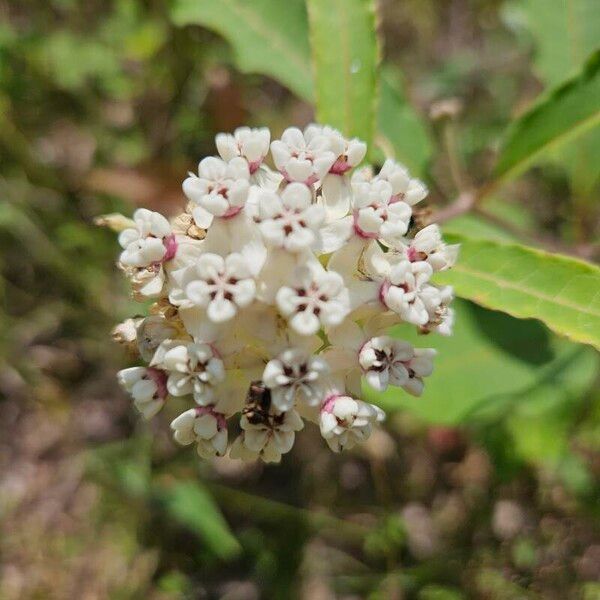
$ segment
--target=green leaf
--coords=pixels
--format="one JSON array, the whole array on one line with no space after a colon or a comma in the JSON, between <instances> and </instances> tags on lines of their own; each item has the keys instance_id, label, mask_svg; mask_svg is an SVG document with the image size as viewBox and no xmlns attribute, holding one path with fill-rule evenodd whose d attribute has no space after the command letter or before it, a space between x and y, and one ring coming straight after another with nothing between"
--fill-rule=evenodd
<instances>
[{"instance_id":1,"label":"green leaf","mask_svg":"<svg viewBox=\"0 0 600 600\"><path fill-rule=\"evenodd\" d=\"M569 140L588 131L600 122L600 51L591 56L580 73L546 95L508 128L503 145L500 150L495 176L502 178L513 176L521 171L543 152L558 148Z\"/></svg>"},{"instance_id":2,"label":"green leaf","mask_svg":"<svg viewBox=\"0 0 600 600\"><path fill-rule=\"evenodd\" d=\"M508 5L509 17L516 16L519 20L524 22L536 41L536 47L533 58L536 72L547 85L557 85L574 72L590 53L598 47L600 36L600 15L597 0L553 0L552 9L548 10L548 0L517 0Z\"/></svg>"},{"instance_id":3,"label":"green leaf","mask_svg":"<svg viewBox=\"0 0 600 600\"><path fill-rule=\"evenodd\" d=\"M379 59L379 50L376 32L374 0L307 0L309 19L309 29L315 77L317 119L338 129L346 136L359 138L371 145L374 130L377 90L377 70Z\"/></svg>"},{"instance_id":4,"label":"green leaf","mask_svg":"<svg viewBox=\"0 0 600 600\"><path fill-rule=\"evenodd\" d=\"M159 495L163 501L170 515L201 538L215 555L223 559L230 559L238 555L241 549L240 545L230 530L218 507L208 491L198 483L192 482L182 482L161 488Z\"/></svg>"},{"instance_id":5,"label":"green leaf","mask_svg":"<svg viewBox=\"0 0 600 600\"><path fill-rule=\"evenodd\" d=\"M433 374L427 378L423 395L417 399L398 388L389 388L385 393L377 393L364 385L363 396L388 411L408 410L427 422L454 425L481 419L481 410L495 408L494 414L517 398L525 398L539 386L546 383L549 377L565 369L579 377L583 385L589 385L597 369L597 356L593 350L554 336L539 322L532 320L518 320L499 312L487 310L457 298L454 303L456 322L453 336L419 335L414 328L406 325L396 327L391 331L394 336L408 341L418 347L434 347L438 352L435 361ZM561 398L573 390L569 387L563 388L563 382L570 379L566 376L554 381L554 387L560 390Z\"/></svg>"},{"instance_id":6,"label":"green leaf","mask_svg":"<svg viewBox=\"0 0 600 600\"><path fill-rule=\"evenodd\" d=\"M305 4L302 0L259 0L251 2L247 0L225 0L217 3L213 0L174 0L171 16L176 25L198 24L218 33L230 42L235 51L237 65L243 72L264 74L273 77L307 102L313 102L313 88L308 37L308 25ZM417 176L422 176L432 151L431 139L416 112L407 101L397 76L390 69L384 68L384 75L381 85L381 99L377 117L378 137L387 154L406 164Z\"/></svg>"},{"instance_id":7,"label":"green leaf","mask_svg":"<svg viewBox=\"0 0 600 600\"><path fill-rule=\"evenodd\" d=\"M408 167L413 174L420 177L424 176L426 167L432 152L432 144L430 135L424 125L422 120L413 107L406 101L402 83L398 74L388 67L383 67L380 84L380 102L378 114L378 141L388 156L392 156Z\"/></svg>"},{"instance_id":8,"label":"green leaf","mask_svg":"<svg viewBox=\"0 0 600 600\"><path fill-rule=\"evenodd\" d=\"M586 343L600 349L600 270L597 266L565 256L552 254L525 246L471 239L459 236L451 236L453 242L461 242L460 259L452 270L439 274L438 281L454 285L456 294L488 308L502 311L519 318L534 318L543 321L550 329L575 341Z\"/></svg>"},{"instance_id":9,"label":"green leaf","mask_svg":"<svg viewBox=\"0 0 600 600\"><path fill-rule=\"evenodd\" d=\"M556 86L577 70L600 43L600 12L598 8L597 0L554 0L552 10L547 10L547 0L518 0L508 5L506 12L508 19L525 24L535 41L534 63L536 73L547 86ZM542 159L551 160L564 166L569 173L574 193L585 198L591 194L594 186L600 177L600 170L596 167L600 161L600 127L595 127L571 143L567 143L555 151L542 155Z\"/></svg>"},{"instance_id":10,"label":"green leaf","mask_svg":"<svg viewBox=\"0 0 600 600\"><path fill-rule=\"evenodd\" d=\"M236 53L236 63L241 71L248 73L260 73L273 77L302 98L309 100L313 97L313 85L310 67L310 56L306 10L304 2L299 0L199 0L176 0L173 5L171 16L176 25L200 24L218 33L231 43Z\"/></svg>"}]
</instances>

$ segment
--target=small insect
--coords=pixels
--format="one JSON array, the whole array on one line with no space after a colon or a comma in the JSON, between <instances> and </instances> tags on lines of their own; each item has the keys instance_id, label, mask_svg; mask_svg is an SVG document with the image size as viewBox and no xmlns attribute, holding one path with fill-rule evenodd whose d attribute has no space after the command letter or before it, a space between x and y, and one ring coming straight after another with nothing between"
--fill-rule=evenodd
<instances>
[{"instance_id":1,"label":"small insect","mask_svg":"<svg viewBox=\"0 0 600 600\"><path fill-rule=\"evenodd\" d=\"M271 419L270 411L271 405L271 391L264 385L262 381L259 380L251 382L246 398L246 404L242 412L249 422L254 425L265 424L269 424Z\"/></svg>"}]
</instances>

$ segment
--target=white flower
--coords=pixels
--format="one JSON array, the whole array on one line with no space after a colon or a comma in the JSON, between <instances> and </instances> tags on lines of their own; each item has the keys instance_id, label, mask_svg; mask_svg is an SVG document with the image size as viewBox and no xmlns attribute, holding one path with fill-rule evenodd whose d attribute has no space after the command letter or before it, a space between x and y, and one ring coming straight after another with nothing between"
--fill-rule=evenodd
<instances>
[{"instance_id":1,"label":"white flower","mask_svg":"<svg viewBox=\"0 0 600 600\"><path fill-rule=\"evenodd\" d=\"M336 157L330 149L327 137L320 135L313 136L310 141L306 140L302 132L293 126L284 131L280 140L276 140L271 143L271 151L276 167L289 182L296 181L311 185L324 177L335 161Z\"/></svg>"},{"instance_id":2,"label":"white flower","mask_svg":"<svg viewBox=\"0 0 600 600\"><path fill-rule=\"evenodd\" d=\"M434 349L416 349L407 342L394 339L388 336L380 336L369 339L362 347L359 353L359 362L368 384L377 391L384 391L390 385L402 387L414 395L421 395L423 387L422 378L431 374L433 367L432 359L436 353Z\"/></svg>"},{"instance_id":3,"label":"white flower","mask_svg":"<svg viewBox=\"0 0 600 600\"><path fill-rule=\"evenodd\" d=\"M280 462L282 455L290 451L295 441L295 432L303 428L303 421L295 410L284 412L272 412L259 422L254 423L244 414L241 419L240 424L243 431L233 444L229 454L231 458L239 458L245 460L255 460L260 457L264 462Z\"/></svg>"},{"instance_id":4,"label":"white flower","mask_svg":"<svg viewBox=\"0 0 600 600\"><path fill-rule=\"evenodd\" d=\"M250 175L248 164L245 159L238 157L226 162L216 157L207 157L199 163L198 176L191 174L183 183L183 190L186 196L199 207L192 212L198 227L209 228L213 217L221 217L228 218L236 215L241 211L248 197L250 187L249 180Z\"/></svg>"},{"instance_id":5,"label":"white flower","mask_svg":"<svg viewBox=\"0 0 600 600\"><path fill-rule=\"evenodd\" d=\"M166 384L167 378L166 374L158 369L141 367L132 367L119 371L118 378L119 384L132 396L135 406L145 419L149 419L158 413L163 406L167 395L167 389Z\"/></svg>"},{"instance_id":6,"label":"white flower","mask_svg":"<svg viewBox=\"0 0 600 600\"><path fill-rule=\"evenodd\" d=\"M445 270L453 266L456 261L459 249L459 245L446 245L443 241L439 228L436 224L431 224L418 232L410 243L406 250L406 255L409 261L413 262L423 260L429 262L434 272Z\"/></svg>"},{"instance_id":7,"label":"white flower","mask_svg":"<svg viewBox=\"0 0 600 600\"><path fill-rule=\"evenodd\" d=\"M291 286L281 287L276 296L277 305L284 316L288 317L291 327L297 332L303 335L311 335L317 332L321 325L327 327L339 325L343 320L350 310L348 291L345 287L343 278L337 273L332 271L326 271L318 266L311 267L304 266L297 269Z\"/></svg>"},{"instance_id":8,"label":"white flower","mask_svg":"<svg viewBox=\"0 0 600 600\"><path fill-rule=\"evenodd\" d=\"M376 179L387 181L391 184L392 190L392 195L394 200L401 200L412 206L425 198L428 193L426 186L419 180L415 178L411 178L407 168L387 158Z\"/></svg>"},{"instance_id":9,"label":"white flower","mask_svg":"<svg viewBox=\"0 0 600 600\"><path fill-rule=\"evenodd\" d=\"M306 141L310 143L314 139L322 137L326 137L329 143L329 148L333 153L336 159L329 172L339 175L344 174L359 164L365 158L367 147L365 143L355 138L348 140L337 130L328 126L320 126L315 124L311 124L305 129L304 134Z\"/></svg>"},{"instance_id":10,"label":"white flower","mask_svg":"<svg viewBox=\"0 0 600 600\"><path fill-rule=\"evenodd\" d=\"M417 325L424 325L430 320L430 313L436 309L441 303L441 297L438 289L428 283L433 271L430 265L425 262L418 262L412 263L406 260L402 260L391 265L386 279L380 288L380 297L385 306L396 313L405 321Z\"/></svg>"},{"instance_id":11,"label":"white flower","mask_svg":"<svg viewBox=\"0 0 600 600\"><path fill-rule=\"evenodd\" d=\"M242 255L237 253L230 254L225 258L215 254L209 253L200 256L193 268L195 277L185 288L185 294L192 303L206 308L209 319L215 322L222 322L233 318L239 309L247 306L253 301L256 291L256 284L251 275L251 269Z\"/></svg>"},{"instance_id":12,"label":"white flower","mask_svg":"<svg viewBox=\"0 0 600 600\"><path fill-rule=\"evenodd\" d=\"M336 157L328 172L322 179L321 184L320 196L326 211L328 221L334 221L347 215L350 207L351 199L351 188L346 174L363 160L366 153L366 144L357 139L347 140L339 131L327 126L308 125L304 132L305 138L309 143L315 138L324 137L328 140L330 149Z\"/></svg>"},{"instance_id":13,"label":"white flower","mask_svg":"<svg viewBox=\"0 0 600 600\"><path fill-rule=\"evenodd\" d=\"M453 299L454 295L452 286L444 286L436 289L440 299L440 304L430 303L427 307L429 315L429 321L420 328L423 333L429 333L433 331L445 336L452 335L454 320L454 310L449 306Z\"/></svg>"},{"instance_id":14,"label":"white flower","mask_svg":"<svg viewBox=\"0 0 600 600\"><path fill-rule=\"evenodd\" d=\"M173 323L166 320L163 316L157 315L152 315L141 320L136 329L137 341L138 348L141 356L145 361L150 362L160 344L166 340L175 338L178 334L178 329Z\"/></svg>"},{"instance_id":15,"label":"white flower","mask_svg":"<svg viewBox=\"0 0 600 600\"><path fill-rule=\"evenodd\" d=\"M290 450L305 418L317 424L330 447L337 452L367 437L384 412L359 399L364 383L380 391L394 384L415 395L422 393L424 378L432 372L434 350L417 348L389 336L390 328L404 322L416 325L419 332L449 335L453 326L452 288L435 286L435 273L453 266L459 247L445 244L436 224L409 235L413 206L427 195L426 187L401 165L388 159L378 173L360 166L368 152L364 142L345 138L338 129L312 124L303 131L290 126L279 139L271 142L269 130L244 127L215 136L219 156L204 158L182 185L189 202L172 220L144 208L136 211L132 220L112 215L103 220L120 233L121 250L119 266L131 283L136 301L156 297L146 317L139 316L119 326L113 335L149 366L122 370L118 378L145 417L153 416L171 395L193 399L197 405L172 421L175 439L183 444L196 444L201 457L223 455L227 450L227 419L241 414L241 433L231 447L230 457L277 462ZM269 148L277 170L267 167Z\"/></svg>"},{"instance_id":16,"label":"white flower","mask_svg":"<svg viewBox=\"0 0 600 600\"><path fill-rule=\"evenodd\" d=\"M133 217L136 227L123 230L119 236L119 243L124 249L119 258L120 263L127 268L141 268L150 266L173 258L176 248L170 225L165 217L156 212L141 208L135 211Z\"/></svg>"},{"instance_id":17,"label":"white flower","mask_svg":"<svg viewBox=\"0 0 600 600\"><path fill-rule=\"evenodd\" d=\"M354 224L356 232L360 237L380 239L393 242L402 238L407 232L412 214L412 209L407 203L396 199L393 195L392 185L388 181L377 179L369 181L363 180L360 176L353 178L352 185L354 194L353 198Z\"/></svg>"},{"instance_id":18,"label":"white flower","mask_svg":"<svg viewBox=\"0 0 600 600\"><path fill-rule=\"evenodd\" d=\"M317 238L320 226L324 220L324 210L320 205L312 204L312 193L306 185L299 183L290 183L280 195L272 191L264 190L258 198L258 213L255 219L264 239L272 245L282 247L291 252L295 252L309 248L314 245Z\"/></svg>"},{"instance_id":19,"label":"white flower","mask_svg":"<svg viewBox=\"0 0 600 600\"><path fill-rule=\"evenodd\" d=\"M278 357L269 361L266 366L262 378L265 386L271 390L271 400L276 409L280 411L290 410L294 405L296 398L300 399L310 406L315 406L323 399L322 378L329 370L326 361L318 356L309 355L303 350L296 348L289 348L280 353Z\"/></svg>"},{"instance_id":20,"label":"white flower","mask_svg":"<svg viewBox=\"0 0 600 600\"><path fill-rule=\"evenodd\" d=\"M214 395L214 387L225 379L225 370L223 362L211 345L205 343L185 342L165 342L157 351L151 364L158 365L168 373L167 388L170 394L174 396L181 396L192 394L197 403L203 405L213 404Z\"/></svg>"},{"instance_id":21,"label":"white flower","mask_svg":"<svg viewBox=\"0 0 600 600\"><path fill-rule=\"evenodd\" d=\"M197 443L197 452L202 458L209 458L215 456L223 456L227 449L227 442L228 436L226 420L224 415L215 411L212 406L198 407L187 410L172 421L171 428L174 432L174 440L183 445Z\"/></svg>"},{"instance_id":22,"label":"white flower","mask_svg":"<svg viewBox=\"0 0 600 600\"><path fill-rule=\"evenodd\" d=\"M270 132L268 128L258 128L240 127L235 130L233 134L220 133L216 136L215 140L218 151L221 157L226 161L230 161L236 157L241 157L247 160L250 174L255 173L262 163L269 150L270 138Z\"/></svg>"},{"instance_id":23,"label":"white flower","mask_svg":"<svg viewBox=\"0 0 600 600\"><path fill-rule=\"evenodd\" d=\"M383 411L375 406L338 393L333 393L325 400L320 412L320 431L330 448L335 452L351 448L357 443L366 440L371 434L373 424L385 418Z\"/></svg>"}]
</instances>

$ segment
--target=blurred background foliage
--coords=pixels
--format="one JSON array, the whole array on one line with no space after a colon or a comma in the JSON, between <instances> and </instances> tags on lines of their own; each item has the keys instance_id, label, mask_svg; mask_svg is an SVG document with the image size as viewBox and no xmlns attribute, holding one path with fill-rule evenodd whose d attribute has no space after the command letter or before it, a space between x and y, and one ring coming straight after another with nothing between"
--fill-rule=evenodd
<instances>
[{"instance_id":1,"label":"blurred background foliage","mask_svg":"<svg viewBox=\"0 0 600 600\"><path fill-rule=\"evenodd\" d=\"M302 126L313 118L307 11L302 0L189 0L161 1L0 0L0 329L0 598L230 598L415 598L419 600L600 598L600 395L597 351L555 335L538 320L520 320L459 299L454 337L425 339L441 353L422 399L392 391L374 399L389 412L388 425L363 448L338 457L326 450L315 431L306 431L281 466L244 465L225 459L201 464L193 452L174 447L167 424L178 409L174 404L151 425L141 424L117 386L114 373L128 358L110 342L110 328L118 319L140 312L112 265L117 251L114 235L93 225L94 216L142 205L171 214L182 204L181 180L198 159L214 152L213 134L244 124L269 126L276 136L289 122ZM600 42L600 10L593 0L381 0L378 17L384 62L375 160L392 152L429 183L431 207L445 209L462 189L490 181L497 149L510 121L577 72ZM541 154L475 208L446 222L447 232L491 241L517 241L590 260L598 259L600 134L596 125L569 142ZM413 331L397 331L412 340Z\"/></svg>"}]
</instances>

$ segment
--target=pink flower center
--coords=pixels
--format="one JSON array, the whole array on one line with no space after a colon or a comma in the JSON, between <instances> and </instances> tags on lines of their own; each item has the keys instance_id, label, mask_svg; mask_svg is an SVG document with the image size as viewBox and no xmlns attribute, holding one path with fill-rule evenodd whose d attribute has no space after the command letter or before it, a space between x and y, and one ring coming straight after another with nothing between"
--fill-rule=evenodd
<instances>
[{"instance_id":1,"label":"pink flower center","mask_svg":"<svg viewBox=\"0 0 600 600\"><path fill-rule=\"evenodd\" d=\"M348 162L346 156L340 156L334 163L330 169L330 173L337 175L342 175L352 168Z\"/></svg>"},{"instance_id":2,"label":"pink flower center","mask_svg":"<svg viewBox=\"0 0 600 600\"><path fill-rule=\"evenodd\" d=\"M219 431L227 427L225 416L221 413L216 412L212 406L199 406L195 408L195 412L197 417L208 414L212 415L217 421L217 427Z\"/></svg>"},{"instance_id":3,"label":"pink flower center","mask_svg":"<svg viewBox=\"0 0 600 600\"><path fill-rule=\"evenodd\" d=\"M150 379L154 382L157 388L157 394L159 398L164 399L168 394L166 383L167 381L167 375L164 371L151 367L147 369L147 374Z\"/></svg>"},{"instance_id":4,"label":"pink flower center","mask_svg":"<svg viewBox=\"0 0 600 600\"><path fill-rule=\"evenodd\" d=\"M163 245L165 246L166 252L161 262L166 262L172 260L175 256L177 251L178 245L174 234L171 235L163 239Z\"/></svg>"}]
</instances>

